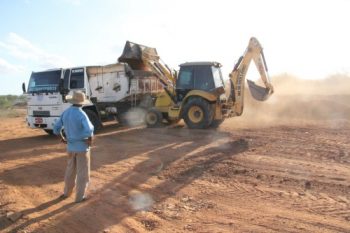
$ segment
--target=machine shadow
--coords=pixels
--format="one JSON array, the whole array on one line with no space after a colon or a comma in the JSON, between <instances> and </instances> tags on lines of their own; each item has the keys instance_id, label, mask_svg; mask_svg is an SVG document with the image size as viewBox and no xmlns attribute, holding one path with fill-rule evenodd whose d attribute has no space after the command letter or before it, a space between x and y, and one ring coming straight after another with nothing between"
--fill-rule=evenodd
<instances>
[{"instance_id":1,"label":"machine shadow","mask_svg":"<svg viewBox=\"0 0 350 233\"><path fill-rule=\"evenodd\" d=\"M8 231L10 233L14 233L18 232L26 227L39 222L46 220L71 208L76 204L74 203L68 203L51 212L44 214L34 218L29 219L15 226L15 227ZM50 201L42 204L37 207L28 209L25 210L20 212L23 216L24 216L44 210L58 203L62 200L58 198L55 199ZM0 227L0 230L4 230L12 225L16 224L16 222L9 222L9 223Z\"/></svg>"},{"instance_id":2,"label":"machine shadow","mask_svg":"<svg viewBox=\"0 0 350 233\"><path fill-rule=\"evenodd\" d=\"M217 164L247 150L248 148L248 142L243 139L232 139L230 134L208 130L187 130L181 129L176 131L178 138L177 142L164 147L160 150L155 150L162 142L155 145L153 152L149 153L147 159L139 163L132 169L114 178L100 189L91 197L90 201L83 206L60 218L56 219L52 226L46 229L47 231L54 230L54 225L59 225L66 222L73 221L77 221L76 216L86 216L86 221L93 217L86 214L92 212L104 219L101 222L95 221L93 226L87 224L83 231L86 232L99 232L108 227L119 223L124 219L137 213L130 202L130 196L133 190L138 190L143 193L149 194L153 197L155 204L159 203L174 195L200 177L207 171ZM148 180L164 174L164 180L154 187L144 186ZM181 162L184 158L191 161L190 166L186 168L176 165ZM161 171L155 171L151 169L157 161L162 163L162 167ZM206 148L211 143L217 140L224 140L222 144ZM168 175L168 170L174 170L174 167L177 172ZM157 130L160 134L164 133L164 137L166 138L165 130ZM198 149L204 148L202 151Z\"/></svg>"},{"instance_id":3,"label":"machine shadow","mask_svg":"<svg viewBox=\"0 0 350 233\"><path fill-rule=\"evenodd\" d=\"M38 186L48 184L55 184L63 181L64 173L66 165L66 156L62 156L66 152L65 145L61 144L58 138L53 136L42 135L40 136L24 138L19 139L7 140L7 143L11 142L14 153L8 151L0 156L0 162L19 159L27 159L36 157L40 157L41 159L31 163L19 164L13 168L4 170L0 172L0 180L10 185L23 186ZM125 148L122 152L122 148L118 148L116 134L120 139L120 135L125 131L137 138L138 132L143 129L121 127L117 124L103 128L96 136L96 140L95 145L92 149L92 164L91 169L96 170L105 165L115 163L128 157L131 157L144 151L141 149L132 150ZM104 150L105 148L115 147L119 152L113 157L109 152ZM47 155L50 154L57 154L57 157L52 158L52 155L48 160ZM99 146L99 138L103 139L104 143ZM151 145L145 149L152 149L153 145ZM16 148L14 144L20 144ZM0 143L6 143L5 141ZM21 150L27 150L24 152Z\"/></svg>"},{"instance_id":4,"label":"machine shadow","mask_svg":"<svg viewBox=\"0 0 350 233\"><path fill-rule=\"evenodd\" d=\"M54 136L44 135L37 135L39 136L27 137L17 138L13 139L1 140L0 145L2 152L0 156L0 162L4 161L13 160L24 158L37 157L50 152L50 149L44 148L42 147L48 147L53 146L59 143L58 138Z\"/></svg>"}]
</instances>

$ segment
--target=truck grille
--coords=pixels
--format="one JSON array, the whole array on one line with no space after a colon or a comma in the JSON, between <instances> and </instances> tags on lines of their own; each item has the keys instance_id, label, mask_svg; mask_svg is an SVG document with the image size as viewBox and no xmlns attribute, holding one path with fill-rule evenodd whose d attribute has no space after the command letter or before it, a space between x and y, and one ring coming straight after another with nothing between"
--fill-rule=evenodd
<instances>
[{"instance_id":1,"label":"truck grille","mask_svg":"<svg viewBox=\"0 0 350 233\"><path fill-rule=\"evenodd\" d=\"M50 111L33 111L33 116L36 117L49 117L50 115Z\"/></svg>"}]
</instances>

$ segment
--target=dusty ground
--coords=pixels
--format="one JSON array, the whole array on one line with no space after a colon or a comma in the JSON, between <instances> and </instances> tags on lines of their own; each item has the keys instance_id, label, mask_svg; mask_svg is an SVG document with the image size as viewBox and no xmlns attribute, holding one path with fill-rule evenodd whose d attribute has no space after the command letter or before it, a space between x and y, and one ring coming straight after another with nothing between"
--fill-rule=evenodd
<instances>
[{"instance_id":1,"label":"dusty ground","mask_svg":"<svg viewBox=\"0 0 350 233\"><path fill-rule=\"evenodd\" d=\"M226 120L217 130L189 130L181 123L176 126L157 129L146 129L142 127L122 127L117 124L109 124L97 135L92 154L92 172L88 200L80 204L74 204L74 197L64 200L57 199L63 188L63 178L66 160L65 146L59 143L57 138L47 136L43 131L27 129L23 117L0 119L0 232L75 232L79 233L118 232L336 232L350 232L350 94L350 79L346 77L332 77L326 80L308 81L282 76L274 80L276 92L266 103L256 103L247 98L243 117Z\"/></svg>"},{"instance_id":2,"label":"dusty ground","mask_svg":"<svg viewBox=\"0 0 350 233\"><path fill-rule=\"evenodd\" d=\"M108 124L97 136L93 149L91 182L88 201L74 205L74 197L62 201L56 198L62 193L66 157L64 144L59 144L57 138L47 136L43 132L26 128L23 117L3 118L0 123L0 200L0 231L7 232L162 232L342 232L350 232L350 125L343 117L332 122L328 119L316 121L286 121L256 121L252 127L250 117L225 120L218 130L188 130L180 122L179 126L154 129L120 127L116 124Z\"/></svg>"}]
</instances>

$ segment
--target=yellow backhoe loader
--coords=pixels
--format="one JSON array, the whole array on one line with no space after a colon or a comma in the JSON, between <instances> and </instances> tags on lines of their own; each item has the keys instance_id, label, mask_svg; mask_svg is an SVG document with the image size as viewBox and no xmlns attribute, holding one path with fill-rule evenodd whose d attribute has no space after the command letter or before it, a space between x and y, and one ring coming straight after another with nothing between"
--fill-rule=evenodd
<instances>
[{"instance_id":1,"label":"yellow backhoe loader","mask_svg":"<svg viewBox=\"0 0 350 233\"><path fill-rule=\"evenodd\" d=\"M252 37L245 52L238 60L229 76L229 82L225 84L221 72L221 64L217 62L189 62L180 65L180 69L178 74L170 69L160 58L157 53L156 49L130 42L126 43L122 56L117 60L128 63L134 69L139 69L151 71L158 77L164 88L164 92L158 94L154 102L153 108L149 109L145 116L145 120L148 127L156 127L161 125L165 119L170 123L176 122L183 119L189 128L202 129L210 127L217 127L225 118L239 116L243 113L244 101L245 79L247 71L252 60L253 60L259 72L265 87L261 87L247 79L250 91L252 95L256 100L263 101L267 100L274 90L268 76L267 68L262 47L256 38Z\"/></svg>"}]
</instances>

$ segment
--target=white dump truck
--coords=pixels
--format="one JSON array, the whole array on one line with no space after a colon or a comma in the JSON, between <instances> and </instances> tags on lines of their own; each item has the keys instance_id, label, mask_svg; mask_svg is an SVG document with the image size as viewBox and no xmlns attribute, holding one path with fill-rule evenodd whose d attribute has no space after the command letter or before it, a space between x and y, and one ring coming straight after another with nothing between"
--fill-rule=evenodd
<instances>
[{"instance_id":1,"label":"white dump truck","mask_svg":"<svg viewBox=\"0 0 350 233\"><path fill-rule=\"evenodd\" d=\"M84 92L91 103L82 107L90 119L96 129L101 128L102 122L116 119L121 123L127 123L126 115L131 109L140 108L146 109L153 106L153 98L163 90L162 85L157 78L150 72L138 70L132 70L127 63L117 63L104 66L89 66L59 69L54 69L31 73L27 89L24 82L22 86L23 91L27 98L27 115L26 120L29 127L34 128L39 128L45 130L48 134L52 134L52 130L54 125L64 110L70 106L65 97L72 94L73 90L80 90Z\"/></svg>"}]
</instances>

